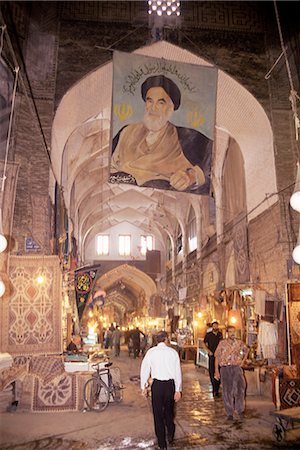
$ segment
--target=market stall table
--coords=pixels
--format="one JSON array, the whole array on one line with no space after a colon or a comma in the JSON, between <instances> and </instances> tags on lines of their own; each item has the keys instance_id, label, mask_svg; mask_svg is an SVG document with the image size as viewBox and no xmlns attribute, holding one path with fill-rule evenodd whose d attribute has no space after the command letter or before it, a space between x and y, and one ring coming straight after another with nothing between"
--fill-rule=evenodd
<instances>
[{"instance_id":1,"label":"market stall table","mask_svg":"<svg viewBox=\"0 0 300 450\"><path fill-rule=\"evenodd\" d=\"M186 361L194 361L196 360L197 346L193 345L184 345L184 346L179 348L179 353L181 361L185 362Z\"/></svg>"}]
</instances>

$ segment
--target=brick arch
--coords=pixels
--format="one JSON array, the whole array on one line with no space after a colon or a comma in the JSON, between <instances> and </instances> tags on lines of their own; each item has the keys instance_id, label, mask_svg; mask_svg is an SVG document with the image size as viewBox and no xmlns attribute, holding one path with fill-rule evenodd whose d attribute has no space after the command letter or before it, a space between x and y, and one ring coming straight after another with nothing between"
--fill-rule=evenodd
<instances>
[{"instance_id":1,"label":"brick arch","mask_svg":"<svg viewBox=\"0 0 300 450\"><path fill-rule=\"evenodd\" d=\"M97 286L106 291L112 286L120 280L125 284L131 292L131 297L136 299L143 294L144 298L144 303L142 307L148 308L151 296L157 293L157 288L155 283L152 278L147 275L146 273L140 270L135 267L128 264L123 264L107 272L100 277L97 281Z\"/></svg>"},{"instance_id":2,"label":"brick arch","mask_svg":"<svg viewBox=\"0 0 300 450\"><path fill-rule=\"evenodd\" d=\"M241 151L245 165L246 208L250 219L262 213L265 209L278 200L277 195L273 195L267 202L263 202L267 193L273 193L277 191L272 129L268 118L263 108L253 95L239 83L219 68L216 119L216 131L215 146L212 173L213 186L215 190L218 182L222 177L222 170L225 154L222 139L235 139ZM53 165L58 179L62 178L63 169L62 164L63 154L70 136L76 131L80 132L82 125L94 121L101 122L102 131L107 131L110 127L110 118L112 83L112 62L104 65L86 76L70 89L63 98L58 108L53 122L52 135L52 145ZM164 41L160 41L137 50L133 53L200 65L213 65L200 57L179 47ZM65 204L69 210L70 200L69 190L73 188L67 184L63 187L65 198ZM72 152L72 159L65 158L64 163L75 173L72 164L78 160ZM107 153L109 132L102 141L103 149ZM83 197L86 186L83 185L77 195ZM99 183L95 182L95 191L99 191ZM88 215L89 211L84 212Z\"/></svg>"}]
</instances>

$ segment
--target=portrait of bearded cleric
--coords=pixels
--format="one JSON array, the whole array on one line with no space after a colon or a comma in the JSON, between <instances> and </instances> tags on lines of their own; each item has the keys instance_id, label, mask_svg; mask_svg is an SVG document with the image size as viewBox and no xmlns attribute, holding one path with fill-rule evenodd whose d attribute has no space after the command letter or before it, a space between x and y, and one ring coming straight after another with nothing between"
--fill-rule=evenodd
<instances>
[{"instance_id":1,"label":"portrait of bearded cleric","mask_svg":"<svg viewBox=\"0 0 300 450\"><path fill-rule=\"evenodd\" d=\"M172 122L173 113L181 107L181 94L180 90L174 81L163 75L155 75L147 78L141 85L141 98L144 102L144 115L141 121L127 125L120 130L113 139L110 169L110 182L125 182L135 184L139 186L173 190L201 194L209 194L211 157L213 141L195 129L185 127L175 126Z\"/></svg>"}]
</instances>

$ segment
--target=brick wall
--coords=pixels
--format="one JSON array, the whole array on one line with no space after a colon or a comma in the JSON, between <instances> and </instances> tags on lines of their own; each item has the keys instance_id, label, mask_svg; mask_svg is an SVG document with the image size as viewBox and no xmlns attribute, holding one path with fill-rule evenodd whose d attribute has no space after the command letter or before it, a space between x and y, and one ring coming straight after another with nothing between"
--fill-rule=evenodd
<instances>
[{"instance_id":1,"label":"brick wall","mask_svg":"<svg viewBox=\"0 0 300 450\"><path fill-rule=\"evenodd\" d=\"M249 256L250 268L253 282L264 287L267 291L275 293L276 287L281 298L284 298L285 290L284 286L287 279L287 260L289 256L289 248L286 236L282 231L282 220L280 212L280 204L277 203L249 223L248 229L249 251Z\"/></svg>"},{"instance_id":2,"label":"brick wall","mask_svg":"<svg viewBox=\"0 0 300 450\"><path fill-rule=\"evenodd\" d=\"M84 76L113 58L111 48L129 52L151 42L153 38L148 25L148 18L139 2L46 2L34 2L25 8L20 3L13 5L13 17L15 29L15 38L21 40L24 58L46 142L36 128L34 114L29 109L24 93L20 87L14 134L14 149L15 159L20 165L14 220L13 234L18 242L18 251L23 251L24 239L29 233L43 244L42 252L50 252L48 241L51 234L51 208L47 210L49 179L49 163L45 147L50 146L50 132L55 109L68 89ZM294 164L296 151L289 99L289 85L285 66L283 62L275 68L269 81L263 78L281 52L272 2L220 2L184 2L180 29L164 28L163 38L207 59L242 83L262 104L273 125L278 189L283 189L294 180L295 171ZM287 233L286 216L286 198L280 197L281 202L249 225L249 242L252 277L264 279L267 274L270 279L282 278L285 273L285 256L278 262L278 248L286 256L291 249L279 239ZM296 87L299 82L292 56L290 60ZM286 241L291 237L285 236Z\"/></svg>"}]
</instances>

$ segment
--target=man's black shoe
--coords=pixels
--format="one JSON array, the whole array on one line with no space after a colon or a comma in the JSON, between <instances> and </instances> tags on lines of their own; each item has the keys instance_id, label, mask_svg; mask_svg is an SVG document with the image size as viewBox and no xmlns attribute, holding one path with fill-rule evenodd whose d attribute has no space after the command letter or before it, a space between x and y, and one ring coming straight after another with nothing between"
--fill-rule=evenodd
<instances>
[{"instance_id":1,"label":"man's black shoe","mask_svg":"<svg viewBox=\"0 0 300 450\"><path fill-rule=\"evenodd\" d=\"M155 448L155 450L167 450L167 444L166 442L165 446L161 446L157 445Z\"/></svg>"}]
</instances>

